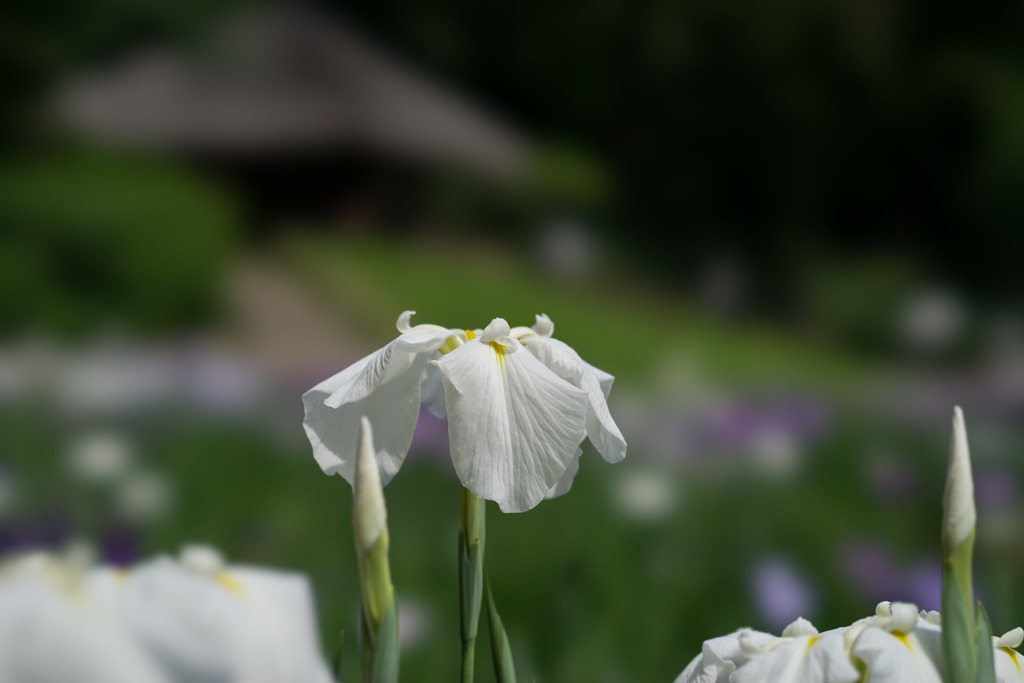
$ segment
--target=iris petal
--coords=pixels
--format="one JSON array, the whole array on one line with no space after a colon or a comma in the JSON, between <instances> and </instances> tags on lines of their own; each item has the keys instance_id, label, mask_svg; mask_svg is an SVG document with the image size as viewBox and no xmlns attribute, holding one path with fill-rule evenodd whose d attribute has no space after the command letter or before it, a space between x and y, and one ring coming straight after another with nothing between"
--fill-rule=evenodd
<instances>
[{"instance_id":1,"label":"iris petal","mask_svg":"<svg viewBox=\"0 0 1024 683\"><path fill-rule=\"evenodd\" d=\"M614 463L623 460L626 454L626 442L608 410L606 399L607 392L602 383L610 390L613 377L586 363L571 347L557 339L542 337L527 337L521 341L537 358L559 376L584 390L588 399L586 425L587 435L598 451L607 462Z\"/></svg>"},{"instance_id":2,"label":"iris petal","mask_svg":"<svg viewBox=\"0 0 1024 683\"><path fill-rule=\"evenodd\" d=\"M339 474L351 484L353 480L355 459L361 418L366 416L374 426L376 453L380 467L382 483L386 485L400 468L409 449L419 412L421 381L428 367L429 357L424 354L413 358L405 371L390 381L378 386L369 394L355 401L347 401L335 409L326 405L326 399L347 390L351 385L351 367L326 380L303 395L305 414L303 426L313 448L315 460L327 475Z\"/></svg>"},{"instance_id":3,"label":"iris petal","mask_svg":"<svg viewBox=\"0 0 1024 683\"><path fill-rule=\"evenodd\" d=\"M577 447L584 437L587 406L586 393L558 376L518 344L508 347L482 341L479 337L442 357L437 363L441 371L448 416L452 459L457 473L464 486L480 497L496 501L503 512L520 512L533 508L563 476L573 460Z\"/></svg>"}]
</instances>

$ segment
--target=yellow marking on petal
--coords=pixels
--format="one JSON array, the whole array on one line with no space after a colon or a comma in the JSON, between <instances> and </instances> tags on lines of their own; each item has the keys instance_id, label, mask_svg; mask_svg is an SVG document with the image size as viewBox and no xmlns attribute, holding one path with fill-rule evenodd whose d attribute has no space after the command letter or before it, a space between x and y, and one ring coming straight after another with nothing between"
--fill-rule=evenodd
<instances>
[{"instance_id":1,"label":"yellow marking on petal","mask_svg":"<svg viewBox=\"0 0 1024 683\"><path fill-rule=\"evenodd\" d=\"M240 596L244 595L244 590L238 582L226 572L220 572L215 575L215 579L218 584L225 589L234 594Z\"/></svg>"},{"instance_id":2,"label":"yellow marking on petal","mask_svg":"<svg viewBox=\"0 0 1024 683\"><path fill-rule=\"evenodd\" d=\"M467 340L468 341L474 339L476 336L475 331L466 329L465 332Z\"/></svg>"},{"instance_id":3,"label":"yellow marking on petal","mask_svg":"<svg viewBox=\"0 0 1024 683\"><path fill-rule=\"evenodd\" d=\"M813 636L809 638L809 639L806 646L806 650L805 651L810 649L819 639L817 636Z\"/></svg>"},{"instance_id":4,"label":"yellow marking on petal","mask_svg":"<svg viewBox=\"0 0 1024 683\"><path fill-rule=\"evenodd\" d=\"M495 352L500 371L504 373L505 369L504 364L504 359L505 347L501 345L496 342L489 342L489 344Z\"/></svg>"},{"instance_id":5,"label":"yellow marking on petal","mask_svg":"<svg viewBox=\"0 0 1024 683\"><path fill-rule=\"evenodd\" d=\"M125 568L116 568L113 570L113 574L116 580L120 583L124 583L129 578L130 574L129 570Z\"/></svg>"},{"instance_id":6,"label":"yellow marking on petal","mask_svg":"<svg viewBox=\"0 0 1024 683\"><path fill-rule=\"evenodd\" d=\"M1010 658L1022 679L1024 679L1024 671L1022 671L1020 664L1017 658L1017 653L1011 648L1005 646L998 648L1005 652Z\"/></svg>"},{"instance_id":7,"label":"yellow marking on petal","mask_svg":"<svg viewBox=\"0 0 1024 683\"><path fill-rule=\"evenodd\" d=\"M906 634L902 632L897 630L890 633L906 646L908 650L913 651Z\"/></svg>"}]
</instances>

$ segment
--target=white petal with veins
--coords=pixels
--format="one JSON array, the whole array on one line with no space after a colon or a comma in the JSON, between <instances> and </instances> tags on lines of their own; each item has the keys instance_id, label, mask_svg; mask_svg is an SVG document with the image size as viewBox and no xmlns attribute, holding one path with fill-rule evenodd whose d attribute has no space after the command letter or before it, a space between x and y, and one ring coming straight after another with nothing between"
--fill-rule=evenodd
<instances>
[{"instance_id":1,"label":"white petal with veins","mask_svg":"<svg viewBox=\"0 0 1024 683\"><path fill-rule=\"evenodd\" d=\"M534 507L567 471L585 434L586 393L556 375L508 335L509 327L503 320L496 319L476 338L437 360L442 376L449 423L449 437L453 462L460 479L467 488L482 498L496 501L504 512L521 512Z\"/></svg>"}]
</instances>

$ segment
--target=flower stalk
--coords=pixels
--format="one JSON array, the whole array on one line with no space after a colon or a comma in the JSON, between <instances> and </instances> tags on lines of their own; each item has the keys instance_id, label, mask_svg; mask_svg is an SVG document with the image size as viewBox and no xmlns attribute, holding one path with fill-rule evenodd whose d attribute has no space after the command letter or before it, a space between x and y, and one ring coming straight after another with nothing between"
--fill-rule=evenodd
<instances>
[{"instance_id":1,"label":"flower stalk","mask_svg":"<svg viewBox=\"0 0 1024 683\"><path fill-rule=\"evenodd\" d=\"M474 677L475 649L484 585L483 566L485 535L485 502L463 486L461 502L461 526L459 531L458 550L460 617L460 628L462 643L462 666L461 683L471 683Z\"/></svg>"}]
</instances>

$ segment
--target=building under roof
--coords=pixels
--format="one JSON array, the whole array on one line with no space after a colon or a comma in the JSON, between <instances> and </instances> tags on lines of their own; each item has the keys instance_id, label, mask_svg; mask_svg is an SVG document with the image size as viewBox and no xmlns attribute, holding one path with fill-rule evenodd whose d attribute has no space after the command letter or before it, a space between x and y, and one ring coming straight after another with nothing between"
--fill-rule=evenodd
<instances>
[{"instance_id":1,"label":"building under roof","mask_svg":"<svg viewBox=\"0 0 1024 683\"><path fill-rule=\"evenodd\" d=\"M320 154L350 151L434 166L454 166L496 177L513 177L523 170L529 152L525 140L497 118L392 57L343 22L304 5L289 3L262 8L231 20L194 51L148 48L108 68L73 79L60 90L57 99L58 116L67 126L93 139L200 155L246 159L312 152Z\"/></svg>"}]
</instances>

